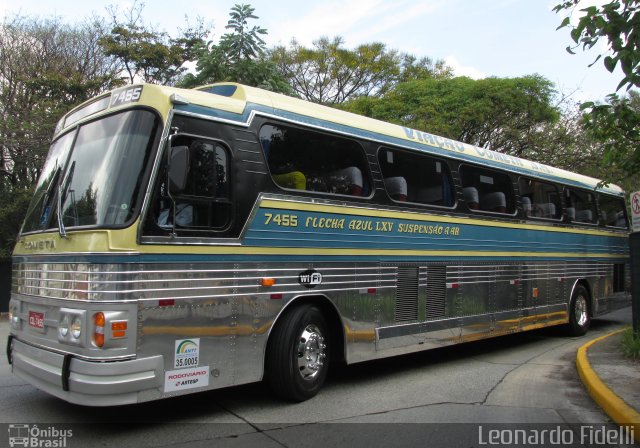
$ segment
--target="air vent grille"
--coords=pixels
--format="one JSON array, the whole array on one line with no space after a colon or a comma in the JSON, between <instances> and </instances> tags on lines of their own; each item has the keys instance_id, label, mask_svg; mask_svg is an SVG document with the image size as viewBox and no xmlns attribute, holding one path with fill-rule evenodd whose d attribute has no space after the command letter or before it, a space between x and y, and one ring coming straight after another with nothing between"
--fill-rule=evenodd
<instances>
[{"instance_id":1,"label":"air vent grille","mask_svg":"<svg viewBox=\"0 0 640 448\"><path fill-rule=\"evenodd\" d=\"M426 311L426 319L435 319L445 317L446 287L446 266L427 266L427 278Z\"/></svg>"},{"instance_id":2,"label":"air vent grille","mask_svg":"<svg viewBox=\"0 0 640 448\"><path fill-rule=\"evenodd\" d=\"M418 267L411 266L409 267L402 267L398 267L397 276L396 302L395 313L395 318L396 322L401 322L414 321L418 319Z\"/></svg>"}]
</instances>

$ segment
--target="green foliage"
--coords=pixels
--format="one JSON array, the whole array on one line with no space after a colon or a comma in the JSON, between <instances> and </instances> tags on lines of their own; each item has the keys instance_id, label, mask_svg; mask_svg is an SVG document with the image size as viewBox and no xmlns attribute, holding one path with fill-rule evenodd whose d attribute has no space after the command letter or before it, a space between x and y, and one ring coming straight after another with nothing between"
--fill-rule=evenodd
<instances>
[{"instance_id":1,"label":"green foliage","mask_svg":"<svg viewBox=\"0 0 640 448\"><path fill-rule=\"evenodd\" d=\"M100 22L85 23L74 27L62 24L58 19L42 21L18 17L0 26L0 135L3 154L0 190L9 191L31 188L37 178L56 123L60 116L74 106L105 90L118 85L116 73L118 69L108 57L101 52L97 42L103 30Z\"/></svg>"},{"instance_id":2,"label":"green foliage","mask_svg":"<svg viewBox=\"0 0 640 448\"><path fill-rule=\"evenodd\" d=\"M581 106L588 111L584 114L584 126L594 140L601 142L604 148L603 160L604 164L637 179L637 173L640 173L640 94L635 91L630 91L628 97L609 96L607 104L586 103Z\"/></svg>"},{"instance_id":3,"label":"green foliage","mask_svg":"<svg viewBox=\"0 0 640 448\"><path fill-rule=\"evenodd\" d=\"M627 328L622 334L622 346L623 354L627 357L635 361L640 361L640 335L635 335L632 328Z\"/></svg>"},{"instance_id":4,"label":"green foliage","mask_svg":"<svg viewBox=\"0 0 640 448\"><path fill-rule=\"evenodd\" d=\"M32 190L18 190L10 194L0 195L0 260L9 258L16 242L18 233L27 210L32 194Z\"/></svg>"},{"instance_id":5,"label":"green foliage","mask_svg":"<svg viewBox=\"0 0 640 448\"><path fill-rule=\"evenodd\" d=\"M570 17L565 18L559 28L571 27L571 37L576 46L566 48L571 54L576 47L581 47L585 50L592 49L601 39L605 39L609 49L606 55L599 54L593 64L603 57L604 66L611 74L619 65L624 75L618 86L618 90L626 86L628 90L634 87L640 87L640 0L614 0L600 7L592 6L579 10L582 14L577 25L572 27ZM603 164L607 173L616 172L626 185L637 185L637 176L640 171L640 110L637 92L629 91L630 96L621 98L616 93L609 96L606 105L589 102L582 105L585 115L584 126L592 138L603 146ZM554 8L555 12L573 11L580 6L580 0L566 0ZM615 181L615 178L602 176L608 181Z\"/></svg>"},{"instance_id":6,"label":"green foliage","mask_svg":"<svg viewBox=\"0 0 640 448\"><path fill-rule=\"evenodd\" d=\"M101 38L99 42L106 54L113 57L122 64L127 74L127 82L132 83L138 81L166 85L172 85L179 81L186 70L185 63L193 59L199 49L205 45L204 39L208 33L201 21L196 27L189 27L177 38L171 38L167 33L156 31L144 25L141 16L144 5L134 2L131 8L124 13L124 22L119 17L118 12L111 8L112 22L112 28L110 33Z\"/></svg>"},{"instance_id":7,"label":"green foliage","mask_svg":"<svg viewBox=\"0 0 640 448\"><path fill-rule=\"evenodd\" d=\"M400 53L395 50L388 50L384 44L375 42L361 45L352 50L343 47L344 41L341 37L329 38L323 37L313 42L313 48L305 48L293 40L289 47L279 46L272 49L270 56L280 72L288 81L296 95L313 102L323 104L340 104L356 97L377 96L383 95L399 82L416 79L451 76L451 71L441 60L434 64L432 60L425 58L418 60L413 56Z\"/></svg>"},{"instance_id":8,"label":"green foliage","mask_svg":"<svg viewBox=\"0 0 640 448\"><path fill-rule=\"evenodd\" d=\"M285 79L280 76L274 63L266 59L266 44L260 36L267 33L266 29L256 26L249 27L249 20L260 18L254 14L254 9L249 5L242 4L233 6L230 13L230 18L226 27L230 32L223 35L217 44L210 42L197 51L197 74L187 74L179 85L186 88L217 82L230 81L263 88L273 91L290 94L291 90Z\"/></svg>"},{"instance_id":9,"label":"green foliage","mask_svg":"<svg viewBox=\"0 0 640 448\"><path fill-rule=\"evenodd\" d=\"M347 110L405 126L518 156L525 156L534 151L542 138L542 126L558 122L560 112L551 104L555 93L552 84L547 80L537 75L510 79L489 78L478 80L462 77L447 79L423 79L398 84L393 90L379 98L361 97L344 105Z\"/></svg>"},{"instance_id":10,"label":"green foliage","mask_svg":"<svg viewBox=\"0 0 640 448\"><path fill-rule=\"evenodd\" d=\"M447 65L443 60L434 60L428 57L417 58L413 55L402 53L400 55L400 67L398 79L393 80L394 84L402 82L406 82L414 80L427 79L433 78L442 79L452 78L454 75L453 69Z\"/></svg>"},{"instance_id":11,"label":"green foliage","mask_svg":"<svg viewBox=\"0 0 640 448\"><path fill-rule=\"evenodd\" d=\"M577 47L581 45L584 51L592 48L602 39L606 39L611 54L604 57L603 62L607 70L612 73L619 63L624 75L617 89L626 85L629 88L633 86L640 87L640 0L615 0L600 7L592 6L579 10L583 13L579 19L578 23L571 31L571 37ZM555 7L553 11L560 12L566 10L572 11L580 6L580 0L567 0ZM558 28L571 27L570 17L566 17ZM567 50L572 54L575 47L568 47ZM603 54L599 54L596 61L602 58Z\"/></svg>"},{"instance_id":12,"label":"green foliage","mask_svg":"<svg viewBox=\"0 0 640 448\"><path fill-rule=\"evenodd\" d=\"M267 35L267 30L258 26L248 27L248 19L256 19L260 18L252 13L256 10L247 4L235 4L230 13L230 18L225 28L233 31L223 35L218 46L223 48L228 56L230 62L238 62L242 60L250 60L258 58L264 55L266 46L265 42L259 35Z\"/></svg>"}]
</instances>

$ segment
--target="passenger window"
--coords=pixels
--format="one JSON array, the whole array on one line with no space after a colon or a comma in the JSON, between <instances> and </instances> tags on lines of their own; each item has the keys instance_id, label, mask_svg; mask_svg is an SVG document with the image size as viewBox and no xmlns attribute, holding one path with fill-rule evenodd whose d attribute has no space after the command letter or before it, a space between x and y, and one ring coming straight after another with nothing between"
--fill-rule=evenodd
<instances>
[{"instance_id":1,"label":"passenger window","mask_svg":"<svg viewBox=\"0 0 640 448\"><path fill-rule=\"evenodd\" d=\"M546 182L525 178L520 178L519 183L519 188L525 217L531 218L554 219L560 219L562 210L559 191L555 185Z\"/></svg>"},{"instance_id":2,"label":"passenger window","mask_svg":"<svg viewBox=\"0 0 640 448\"><path fill-rule=\"evenodd\" d=\"M594 195L592 193L584 191L572 189L566 189L566 210L567 216L571 222L594 224L598 222L598 219Z\"/></svg>"},{"instance_id":3,"label":"passenger window","mask_svg":"<svg viewBox=\"0 0 640 448\"><path fill-rule=\"evenodd\" d=\"M186 182L181 190L167 192L166 186L162 187L164 191L161 196L162 205L156 223L162 228L171 228L175 222L175 227L190 230L221 230L227 227L230 222L231 214L231 204L229 186L229 156L226 148L218 142L184 136L178 136L172 140L172 147L188 147L188 166Z\"/></svg>"},{"instance_id":4,"label":"passenger window","mask_svg":"<svg viewBox=\"0 0 640 448\"><path fill-rule=\"evenodd\" d=\"M312 191L353 196L369 196L371 191L366 173L366 158L362 147L352 140L305 129L277 125L264 125L260 131L260 140L273 179L278 186L288 189Z\"/></svg>"},{"instance_id":5,"label":"passenger window","mask_svg":"<svg viewBox=\"0 0 640 448\"><path fill-rule=\"evenodd\" d=\"M515 204L513 190L511 180L507 174L478 167L466 165L462 165L460 169L461 180L463 188L463 193L465 201L469 209L495 213L512 214L515 212Z\"/></svg>"},{"instance_id":6,"label":"passenger window","mask_svg":"<svg viewBox=\"0 0 640 448\"><path fill-rule=\"evenodd\" d=\"M599 208L601 217L604 225L611 227L628 228L628 224L625 212L626 209L624 201L622 198L608 196L600 194L598 197Z\"/></svg>"},{"instance_id":7,"label":"passenger window","mask_svg":"<svg viewBox=\"0 0 640 448\"><path fill-rule=\"evenodd\" d=\"M445 161L424 155L386 148L381 148L378 154L378 158L388 195L395 201L401 201L440 206L451 207L455 204L454 193L449 169Z\"/></svg>"}]
</instances>

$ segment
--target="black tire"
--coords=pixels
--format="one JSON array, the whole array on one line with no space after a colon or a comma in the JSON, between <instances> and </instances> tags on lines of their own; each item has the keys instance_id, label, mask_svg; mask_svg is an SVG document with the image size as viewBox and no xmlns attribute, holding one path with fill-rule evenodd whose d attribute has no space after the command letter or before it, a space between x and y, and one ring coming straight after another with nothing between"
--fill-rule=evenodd
<instances>
[{"instance_id":1,"label":"black tire","mask_svg":"<svg viewBox=\"0 0 640 448\"><path fill-rule=\"evenodd\" d=\"M574 291L570 302L569 315L569 323L567 326L567 331L572 336L581 336L587 333L591 320L589 305L589 294L585 287L581 285L577 285Z\"/></svg>"},{"instance_id":2,"label":"black tire","mask_svg":"<svg viewBox=\"0 0 640 448\"><path fill-rule=\"evenodd\" d=\"M287 310L277 323L271 335L266 356L266 375L268 383L276 395L284 399L295 402L300 402L315 396L324 384L329 366L330 350L328 326L322 313L317 307L310 305L299 305Z\"/></svg>"}]
</instances>

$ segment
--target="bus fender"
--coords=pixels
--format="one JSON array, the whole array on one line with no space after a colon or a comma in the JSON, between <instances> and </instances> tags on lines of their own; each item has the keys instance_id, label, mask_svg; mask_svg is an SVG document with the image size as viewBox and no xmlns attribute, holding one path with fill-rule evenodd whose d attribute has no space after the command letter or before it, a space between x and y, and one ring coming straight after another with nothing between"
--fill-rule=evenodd
<instances>
[{"instance_id":1,"label":"bus fender","mask_svg":"<svg viewBox=\"0 0 640 448\"><path fill-rule=\"evenodd\" d=\"M594 316L593 301L593 296L591 286L586 278L577 278L572 286L567 303L570 304L572 298L576 289L579 285L583 286L586 290L588 294L588 308L589 314L592 318Z\"/></svg>"}]
</instances>

